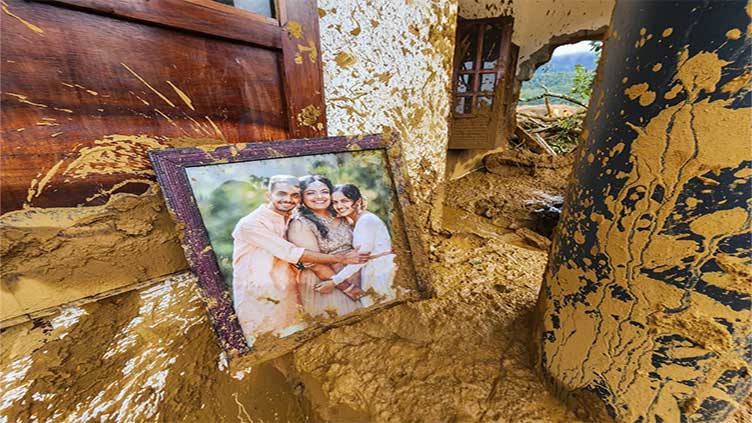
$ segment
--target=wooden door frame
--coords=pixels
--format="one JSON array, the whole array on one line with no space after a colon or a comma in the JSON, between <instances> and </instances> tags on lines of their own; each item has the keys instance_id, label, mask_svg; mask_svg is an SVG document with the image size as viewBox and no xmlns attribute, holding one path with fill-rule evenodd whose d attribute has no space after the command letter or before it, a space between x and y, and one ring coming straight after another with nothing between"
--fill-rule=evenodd
<instances>
[{"instance_id":1,"label":"wooden door frame","mask_svg":"<svg viewBox=\"0 0 752 423\"><path fill-rule=\"evenodd\" d=\"M317 6L316 0L275 0L276 19L257 14L209 0L33 0L41 2L111 17L221 38L281 52L280 69L283 76L283 86L288 115L288 123L290 138L326 137L326 121Z\"/></svg>"}]
</instances>

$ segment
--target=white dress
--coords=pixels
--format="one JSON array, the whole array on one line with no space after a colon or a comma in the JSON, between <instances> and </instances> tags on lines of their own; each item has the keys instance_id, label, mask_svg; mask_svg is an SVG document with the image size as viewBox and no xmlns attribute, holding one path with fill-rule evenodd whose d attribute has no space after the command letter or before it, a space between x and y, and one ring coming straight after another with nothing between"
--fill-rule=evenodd
<instances>
[{"instance_id":1,"label":"white dress","mask_svg":"<svg viewBox=\"0 0 752 423\"><path fill-rule=\"evenodd\" d=\"M364 212L357 221L353 230L353 247L359 248L360 252L369 252L376 257L363 264L348 265L331 278L334 282L340 283L360 270L361 274L361 288L365 291L372 289L376 294L373 299L371 295L361 298L362 305L366 307L372 305L377 301L382 302L390 301L396 298L393 283L396 271L395 257L391 249L391 240L388 229L382 220L374 214L369 212Z\"/></svg>"}]
</instances>

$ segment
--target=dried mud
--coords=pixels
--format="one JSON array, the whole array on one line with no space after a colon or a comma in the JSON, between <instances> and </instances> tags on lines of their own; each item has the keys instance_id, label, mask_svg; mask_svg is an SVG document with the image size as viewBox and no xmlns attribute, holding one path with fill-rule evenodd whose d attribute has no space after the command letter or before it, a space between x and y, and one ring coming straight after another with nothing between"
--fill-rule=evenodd
<instances>
[{"instance_id":1,"label":"dried mud","mask_svg":"<svg viewBox=\"0 0 752 423\"><path fill-rule=\"evenodd\" d=\"M529 365L526 343L530 328L528 316L534 305L547 254L511 245L500 239L485 239L468 233L436 240L432 268L437 297L430 300L398 306L361 323L333 330L298 349L293 355L294 378L301 381L318 417L326 421L443 421L564 422L578 421L576 416L544 389Z\"/></svg>"},{"instance_id":2,"label":"dried mud","mask_svg":"<svg viewBox=\"0 0 752 423\"><path fill-rule=\"evenodd\" d=\"M578 422L578 410L569 410L544 388L530 365L528 345L532 314L547 258L546 252L526 242L516 231L494 224L503 214L489 218L477 214L476 204L494 198L507 200L503 213L525 218L529 201L537 201L558 193L567 170L548 169L545 177L523 174L513 177L479 172L449 184L447 211L445 228L430 237L431 270L436 297L424 301L399 305L353 325L335 328L286 356L240 373L230 370L209 325L192 276L184 274L148 288L129 292L80 307L70 307L55 316L13 326L0 333L0 382L4 393L0 413L10 421L175 421L260 422L441 421ZM750 411L742 409L734 421L743 422ZM524 229L525 219L511 221Z\"/></svg>"},{"instance_id":3,"label":"dried mud","mask_svg":"<svg viewBox=\"0 0 752 423\"><path fill-rule=\"evenodd\" d=\"M255 367L242 375L231 375L207 319L192 276L185 274L156 286L126 293L79 308L69 308L56 317L17 325L2 331L0 346L0 383L3 392L0 415L10 422L43 421L200 422L215 421L251 422L256 421L306 421L306 410L282 375L270 365Z\"/></svg>"},{"instance_id":4,"label":"dried mud","mask_svg":"<svg viewBox=\"0 0 752 423\"><path fill-rule=\"evenodd\" d=\"M520 244L521 239L531 238L527 234L531 231L547 236L554 221L547 221L534 211L560 204L563 200L562 194L568 180L572 158L572 154L554 157L540 155L524 150L512 150L487 156L484 161L486 170L472 173L461 179L452 181L447 184L447 203L444 209L443 224L445 230L456 233L468 232L481 236L503 235L505 240L518 245L530 245L530 239ZM504 235L515 231L519 237Z\"/></svg>"},{"instance_id":5,"label":"dried mud","mask_svg":"<svg viewBox=\"0 0 752 423\"><path fill-rule=\"evenodd\" d=\"M7 213L1 217L0 257L3 263L0 275L2 279L0 321L5 326L14 319L37 313L56 306L161 276L183 270L187 267L174 225L158 192L153 191L143 195L117 194L104 206L57 209L28 209Z\"/></svg>"}]
</instances>

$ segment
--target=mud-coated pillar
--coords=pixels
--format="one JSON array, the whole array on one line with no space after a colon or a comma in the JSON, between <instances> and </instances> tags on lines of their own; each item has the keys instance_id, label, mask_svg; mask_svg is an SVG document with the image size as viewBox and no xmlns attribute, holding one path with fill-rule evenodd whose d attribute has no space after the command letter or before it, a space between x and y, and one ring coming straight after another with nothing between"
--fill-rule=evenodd
<instances>
[{"instance_id":1,"label":"mud-coated pillar","mask_svg":"<svg viewBox=\"0 0 752 423\"><path fill-rule=\"evenodd\" d=\"M736 1L617 1L583 135L539 299L533 353L543 377L559 395L592 420L643 423L723 422L750 393L752 367L750 209L752 165L752 139L750 19L752 4Z\"/></svg>"}]
</instances>

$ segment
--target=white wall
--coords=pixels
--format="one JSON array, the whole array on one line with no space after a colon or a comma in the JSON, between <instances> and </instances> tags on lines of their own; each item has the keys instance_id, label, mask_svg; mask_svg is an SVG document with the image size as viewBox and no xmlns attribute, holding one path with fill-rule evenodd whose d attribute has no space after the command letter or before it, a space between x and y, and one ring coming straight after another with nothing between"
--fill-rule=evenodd
<instances>
[{"instance_id":1,"label":"white wall","mask_svg":"<svg viewBox=\"0 0 752 423\"><path fill-rule=\"evenodd\" d=\"M372 1L319 0L322 60L324 64L324 77L326 109L329 135L351 135L395 131L400 134L408 173L412 183L420 217L424 222L429 216L428 210L441 202L440 186L444 173L448 135L448 119L450 103L450 75L454 46L457 6L456 1L407 0L403 1Z\"/></svg>"}]
</instances>

